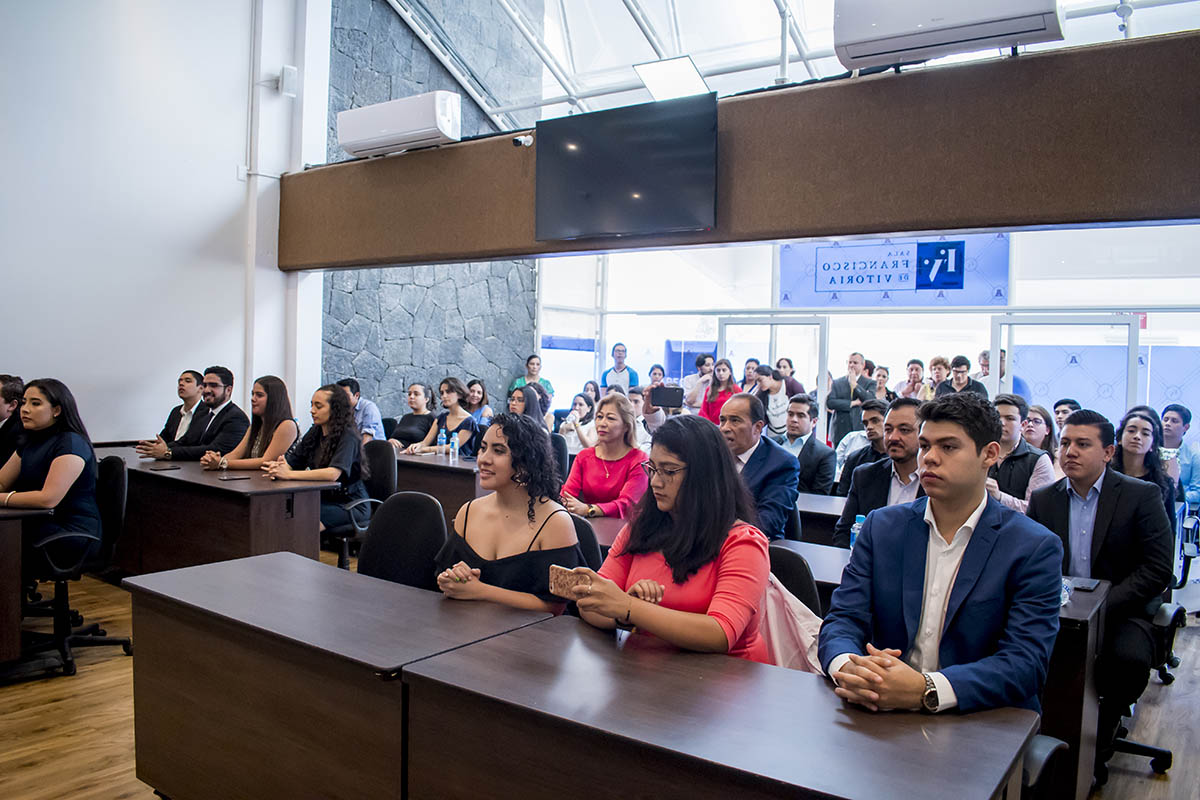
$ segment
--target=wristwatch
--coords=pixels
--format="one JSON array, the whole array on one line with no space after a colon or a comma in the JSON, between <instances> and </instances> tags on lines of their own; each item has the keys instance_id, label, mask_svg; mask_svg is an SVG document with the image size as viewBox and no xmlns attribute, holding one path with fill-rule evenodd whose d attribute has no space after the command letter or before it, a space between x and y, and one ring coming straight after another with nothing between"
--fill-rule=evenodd
<instances>
[{"instance_id":1,"label":"wristwatch","mask_svg":"<svg viewBox=\"0 0 1200 800\"><path fill-rule=\"evenodd\" d=\"M936 686L930 674L928 673L922 673L925 681L925 690L921 698L921 710L930 713L937 713L939 705L939 700Z\"/></svg>"},{"instance_id":2,"label":"wristwatch","mask_svg":"<svg viewBox=\"0 0 1200 800\"><path fill-rule=\"evenodd\" d=\"M587 518L594 518L599 516L600 512L599 508L595 504L591 504L587 507L586 514Z\"/></svg>"}]
</instances>

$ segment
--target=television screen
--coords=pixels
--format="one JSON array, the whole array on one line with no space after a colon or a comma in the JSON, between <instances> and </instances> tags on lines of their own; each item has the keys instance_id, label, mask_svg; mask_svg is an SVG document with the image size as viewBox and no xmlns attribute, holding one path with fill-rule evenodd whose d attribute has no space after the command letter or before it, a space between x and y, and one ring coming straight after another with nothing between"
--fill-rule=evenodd
<instances>
[{"instance_id":1,"label":"television screen","mask_svg":"<svg viewBox=\"0 0 1200 800\"><path fill-rule=\"evenodd\" d=\"M711 229L715 225L717 101L713 93L558 118L536 123L536 240L548 240L650 234Z\"/></svg>"}]
</instances>

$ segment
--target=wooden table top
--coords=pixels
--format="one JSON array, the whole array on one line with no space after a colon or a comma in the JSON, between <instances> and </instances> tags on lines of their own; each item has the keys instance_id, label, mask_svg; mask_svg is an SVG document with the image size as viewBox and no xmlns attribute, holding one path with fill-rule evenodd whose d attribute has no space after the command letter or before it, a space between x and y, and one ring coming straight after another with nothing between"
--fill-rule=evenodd
<instances>
[{"instance_id":1,"label":"wooden table top","mask_svg":"<svg viewBox=\"0 0 1200 800\"><path fill-rule=\"evenodd\" d=\"M48 509L26 508L12 507L0 507L0 520L16 520L34 516L48 515L52 512Z\"/></svg>"},{"instance_id":2,"label":"wooden table top","mask_svg":"<svg viewBox=\"0 0 1200 800\"><path fill-rule=\"evenodd\" d=\"M620 531L629 521L617 517L596 517L588 520L596 535L598 544L604 547L611 547Z\"/></svg>"},{"instance_id":3,"label":"wooden table top","mask_svg":"<svg viewBox=\"0 0 1200 800\"><path fill-rule=\"evenodd\" d=\"M561 617L404 667L402 676L415 693L423 680L448 685L611 735L778 782L781 792L793 785L839 797L991 798L1038 727L1038 715L1026 709L1001 709L965 715L876 714L844 705L823 677L726 656L679 652L650 637L630 636L619 646L611 633L601 632L574 618Z\"/></svg>"},{"instance_id":4,"label":"wooden table top","mask_svg":"<svg viewBox=\"0 0 1200 800\"><path fill-rule=\"evenodd\" d=\"M1076 589L1072 591L1071 598L1068 603L1060 608L1060 622L1082 623L1088 620L1103 607L1111 586L1110 582L1101 580L1095 590L1088 592L1080 591Z\"/></svg>"},{"instance_id":5,"label":"wooden table top","mask_svg":"<svg viewBox=\"0 0 1200 800\"><path fill-rule=\"evenodd\" d=\"M459 457L457 461L452 462L447 454L437 454L415 455L402 453L397 455L398 466L404 466L408 465L448 471L474 474L479 471L475 460Z\"/></svg>"},{"instance_id":6,"label":"wooden table top","mask_svg":"<svg viewBox=\"0 0 1200 800\"><path fill-rule=\"evenodd\" d=\"M198 461L161 461L139 457L134 448L97 448L95 452L98 461L104 457L114 455L124 458L128 471L159 476L165 480L179 481L248 496L323 490L336 488L340 485L335 481L272 480L257 470L229 470L225 472L214 470L205 470ZM230 480L221 480L223 474L238 479Z\"/></svg>"},{"instance_id":7,"label":"wooden table top","mask_svg":"<svg viewBox=\"0 0 1200 800\"><path fill-rule=\"evenodd\" d=\"M770 546L785 548L798 553L804 557L810 568L817 583L836 586L840 584L842 573L850 557L850 549L811 543L786 540L773 540Z\"/></svg>"},{"instance_id":8,"label":"wooden table top","mask_svg":"<svg viewBox=\"0 0 1200 800\"><path fill-rule=\"evenodd\" d=\"M549 613L519 610L493 603L454 601L432 592L353 573L291 553L281 552L127 578L122 583L134 592L150 594L253 629L355 662L378 672L391 673L406 664L550 618Z\"/></svg>"},{"instance_id":9,"label":"wooden table top","mask_svg":"<svg viewBox=\"0 0 1200 800\"><path fill-rule=\"evenodd\" d=\"M836 517L840 517L846 502L846 498L838 496L800 493L798 497L798 509L801 514L816 514Z\"/></svg>"}]
</instances>

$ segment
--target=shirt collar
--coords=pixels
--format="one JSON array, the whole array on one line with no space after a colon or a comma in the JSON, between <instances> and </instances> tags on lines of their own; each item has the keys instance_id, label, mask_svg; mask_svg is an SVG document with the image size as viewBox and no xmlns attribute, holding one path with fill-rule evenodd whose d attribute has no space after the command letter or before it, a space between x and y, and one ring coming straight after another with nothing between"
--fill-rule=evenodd
<instances>
[{"instance_id":1,"label":"shirt collar","mask_svg":"<svg viewBox=\"0 0 1200 800\"><path fill-rule=\"evenodd\" d=\"M1098 495L1100 494L1101 486L1107 470L1107 467L1100 475L1094 483L1089 489L1084 497L1080 497L1075 491L1073 486L1069 480L1067 484L1068 490L1070 494L1085 502L1091 497L1093 491Z\"/></svg>"},{"instance_id":2,"label":"shirt collar","mask_svg":"<svg viewBox=\"0 0 1200 800\"><path fill-rule=\"evenodd\" d=\"M738 461L744 466L756 450L761 444L761 436L754 445L741 454L737 456Z\"/></svg>"},{"instance_id":3,"label":"shirt collar","mask_svg":"<svg viewBox=\"0 0 1200 800\"><path fill-rule=\"evenodd\" d=\"M232 398L225 401L219 406L210 410L214 419L222 410L232 402Z\"/></svg>"},{"instance_id":4,"label":"shirt collar","mask_svg":"<svg viewBox=\"0 0 1200 800\"><path fill-rule=\"evenodd\" d=\"M983 496L976 508L960 528L955 532L955 536L951 543L952 544L959 540L958 533L965 531L972 533L978 525L980 519L986 507L988 499L988 495L985 491ZM932 499L926 503L924 519L928 526L931 534L945 542L938 528L932 510Z\"/></svg>"},{"instance_id":5,"label":"shirt collar","mask_svg":"<svg viewBox=\"0 0 1200 800\"><path fill-rule=\"evenodd\" d=\"M906 487L911 485L913 480L917 480L918 471L914 470L909 476L909 480L906 484L900 480L900 476L896 469L896 462L891 459L891 475L892 479ZM868 444L868 448L872 445Z\"/></svg>"},{"instance_id":6,"label":"shirt collar","mask_svg":"<svg viewBox=\"0 0 1200 800\"><path fill-rule=\"evenodd\" d=\"M798 437L794 440L789 439L790 442L797 443L797 441L802 449L806 444L809 438L812 434L811 429L809 434L802 435Z\"/></svg>"}]
</instances>

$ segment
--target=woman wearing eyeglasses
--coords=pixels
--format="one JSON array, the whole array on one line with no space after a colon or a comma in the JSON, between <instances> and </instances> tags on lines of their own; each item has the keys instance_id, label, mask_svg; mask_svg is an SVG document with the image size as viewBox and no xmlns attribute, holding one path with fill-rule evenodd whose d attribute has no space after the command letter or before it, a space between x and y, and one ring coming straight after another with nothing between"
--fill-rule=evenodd
<instances>
[{"instance_id":1,"label":"woman wearing eyeglasses","mask_svg":"<svg viewBox=\"0 0 1200 800\"><path fill-rule=\"evenodd\" d=\"M1034 405L1029 407L1029 415L1022 425L1022 435L1028 444L1042 450L1048 454L1054 467L1056 480L1060 479L1065 476L1057 455L1058 439L1054 424L1053 416L1042 406Z\"/></svg>"},{"instance_id":2,"label":"woman wearing eyeglasses","mask_svg":"<svg viewBox=\"0 0 1200 800\"><path fill-rule=\"evenodd\" d=\"M695 415L670 417L655 433L650 458L642 466L649 477L649 490L635 509L632 523L622 528L598 574L582 566L574 571L591 575L591 584L573 588L582 619L599 628L632 627L688 650L723 653L770 664L766 646L758 631L759 604L766 587L770 570L767 538L750 522L755 519L754 503L737 474L734 460L718 428Z\"/></svg>"}]
</instances>

